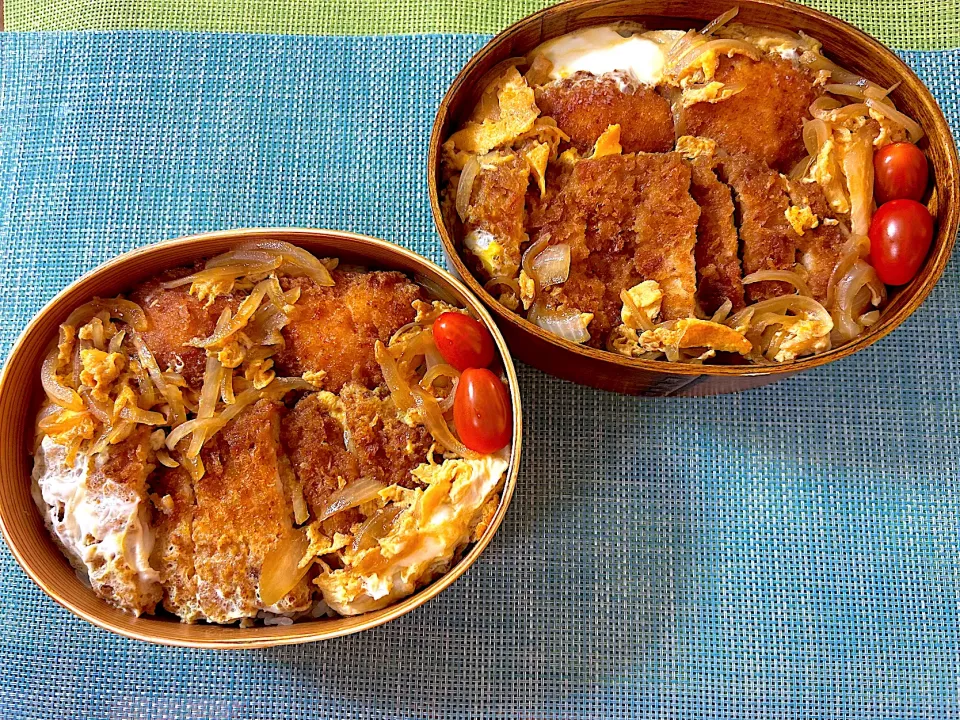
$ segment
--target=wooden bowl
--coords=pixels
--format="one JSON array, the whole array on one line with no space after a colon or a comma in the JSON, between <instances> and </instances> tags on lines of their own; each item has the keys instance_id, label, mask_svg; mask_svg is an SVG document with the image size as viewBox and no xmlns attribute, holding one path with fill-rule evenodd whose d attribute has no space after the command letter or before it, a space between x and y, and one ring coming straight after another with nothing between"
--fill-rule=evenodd
<instances>
[{"instance_id":1,"label":"wooden bowl","mask_svg":"<svg viewBox=\"0 0 960 720\"><path fill-rule=\"evenodd\" d=\"M442 101L431 133L428 163L428 182L433 216L451 267L492 310L515 357L544 371L581 384L624 393L652 395L704 395L732 392L762 385L848 356L878 341L903 322L928 295L946 267L960 224L960 165L950 129L934 98L915 74L889 49L854 27L827 14L783 0L571 0L534 14L509 27L484 46L459 73ZM846 68L861 73L884 86L902 82L892 95L898 107L921 124L927 135L920 144L930 161L934 186L929 207L936 217L936 233L928 258L914 281L894 292L879 322L853 341L824 354L781 365L694 366L632 359L562 340L500 305L478 282L460 257L460 242L444 224L440 206L440 146L471 111L482 89L479 80L496 64L513 57L524 56L542 42L581 28L626 20L639 22L651 29L698 29L736 4L740 9L736 22L806 32L822 42L827 55Z\"/></svg>"},{"instance_id":2,"label":"wooden bowl","mask_svg":"<svg viewBox=\"0 0 960 720\"><path fill-rule=\"evenodd\" d=\"M96 268L62 291L38 313L21 335L10 354L0 380L0 526L10 550L28 575L52 598L77 615L101 627L127 637L165 645L210 648L251 648L325 640L372 628L412 611L448 587L476 561L504 518L514 490L519 464L522 427L517 379L510 353L494 322L480 302L455 278L415 253L380 240L345 232L305 229L244 229L210 233L163 242L126 253ZM323 256L336 256L349 263L406 272L468 309L491 330L505 369L513 402L513 433L510 464L497 511L485 533L448 572L417 593L384 609L358 616L304 621L285 626L240 627L181 623L173 616L134 616L110 606L77 578L70 564L52 540L30 495L31 460L28 449L33 433L34 416L43 394L38 375L44 352L70 311L95 296L112 297L160 271L224 252L239 242L263 238L284 240Z\"/></svg>"}]
</instances>

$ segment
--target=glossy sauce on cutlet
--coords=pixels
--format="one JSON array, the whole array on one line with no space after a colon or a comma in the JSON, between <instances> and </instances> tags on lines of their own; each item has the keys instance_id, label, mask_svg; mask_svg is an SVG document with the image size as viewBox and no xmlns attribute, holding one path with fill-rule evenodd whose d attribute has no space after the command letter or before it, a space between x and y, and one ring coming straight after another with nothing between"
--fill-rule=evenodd
<instances>
[{"instance_id":1,"label":"glossy sauce on cutlet","mask_svg":"<svg viewBox=\"0 0 960 720\"><path fill-rule=\"evenodd\" d=\"M559 128L570 137L570 142L582 152L588 152L601 134L611 125L617 124L621 126L620 142L625 152L667 152L674 147L674 122L669 102L652 88L629 84L623 89L617 78L606 75L598 78L582 72L565 79L552 82L536 89L536 101L543 117L554 117Z\"/></svg>"},{"instance_id":2,"label":"glossy sauce on cutlet","mask_svg":"<svg viewBox=\"0 0 960 720\"><path fill-rule=\"evenodd\" d=\"M345 383L352 380L367 387L374 387L382 381L382 373L373 353L376 340L387 342L396 330L414 319L413 301L424 297L423 290L400 272L371 272L334 270L332 274L336 284L332 287L320 287L308 280L284 278L282 284L285 290L298 285L302 292L291 315L291 322L282 331L286 345L274 355L277 375L299 376L308 371L327 371L324 389L337 393Z\"/></svg>"},{"instance_id":3,"label":"glossy sauce on cutlet","mask_svg":"<svg viewBox=\"0 0 960 720\"><path fill-rule=\"evenodd\" d=\"M281 437L293 470L302 485L305 499L314 518L318 517L327 509L329 498L341 485L356 479L361 475L356 458L346 448L344 438L345 427L329 413L328 409L315 392L300 399L282 421ZM337 514L323 523L327 532L347 532L351 526L361 518L357 509L350 509Z\"/></svg>"},{"instance_id":4,"label":"glossy sauce on cutlet","mask_svg":"<svg viewBox=\"0 0 960 720\"><path fill-rule=\"evenodd\" d=\"M692 172L691 195L700 207L695 254L698 284L697 289L697 299L702 311L711 316L727 299L731 300L733 312L744 307L744 296L739 255L739 240L734 221L734 207L730 188L719 180L714 172L712 160L702 157L691 161Z\"/></svg>"},{"instance_id":5,"label":"glossy sauce on cutlet","mask_svg":"<svg viewBox=\"0 0 960 720\"><path fill-rule=\"evenodd\" d=\"M807 282L815 299L825 304L829 281L834 269L841 258L845 238L838 224L826 225L824 220L831 217L831 210L819 184L787 181L787 185L791 201L796 206L808 205L819 220L817 228L807 228L797 239L798 256L797 260L807 272Z\"/></svg>"},{"instance_id":6,"label":"glossy sauce on cutlet","mask_svg":"<svg viewBox=\"0 0 960 720\"><path fill-rule=\"evenodd\" d=\"M798 237L784 214L789 206L784 177L763 163L743 156L721 158L718 166L724 180L733 188L740 217L740 237L743 272L744 276L760 270L794 270ZM751 284L745 288L747 298L752 302L793 293L793 286L784 282L765 281Z\"/></svg>"},{"instance_id":7,"label":"glossy sauce on cutlet","mask_svg":"<svg viewBox=\"0 0 960 720\"><path fill-rule=\"evenodd\" d=\"M253 616L264 607L259 599L257 590L264 557L293 525L291 498L286 495L279 469L279 459L282 452L279 440L280 415L285 406L269 400L261 400L245 410L205 444L201 453L206 471L200 481L192 482L184 472L167 477L168 491L171 482L191 482L194 506L185 513L190 515L193 575L183 577L180 582L182 592L195 588L196 607L205 618L222 623ZM283 611L304 611L309 608L311 592L305 580L278 604ZM187 539L181 535L166 535L167 547L173 539L183 544ZM184 488L176 490L185 500L191 493ZM183 607L192 606L188 597Z\"/></svg>"},{"instance_id":8,"label":"glossy sauce on cutlet","mask_svg":"<svg viewBox=\"0 0 960 720\"><path fill-rule=\"evenodd\" d=\"M789 172L797 162L807 156L802 139L803 121L809 117L809 107L821 92L814 84L810 73L781 58L764 55L758 62L739 55L733 58L721 57L715 79L727 85L743 85L742 91L720 102L701 102L686 108L678 108L678 134L701 136L715 140L722 149L731 154L745 154L783 172Z\"/></svg>"},{"instance_id":9,"label":"glossy sauce on cutlet","mask_svg":"<svg viewBox=\"0 0 960 720\"><path fill-rule=\"evenodd\" d=\"M223 310L228 307L235 311L240 302L231 295L219 296L210 306L189 292L190 284L168 289L160 287L164 283L202 269L202 264L192 268L182 268L165 273L142 284L131 294L130 299L144 310L148 327L141 334L144 342L154 355L161 370L165 371L169 368L181 373L188 385L199 390L202 385L206 359L205 350L187 344L196 339L201 339L211 335Z\"/></svg>"},{"instance_id":10,"label":"glossy sauce on cutlet","mask_svg":"<svg viewBox=\"0 0 960 720\"><path fill-rule=\"evenodd\" d=\"M566 243L571 246L571 268L568 280L556 294L557 300L596 315L590 325L590 344L602 348L611 329L620 323L620 292L646 279L658 280L663 291L663 317L668 320L694 314L695 270L693 255L699 210L689 193L691 170L676 153L658 154L614 155L578 162L572 169L556 167L550 180L558 189L539 202L531 202L530 222L537 238L549 233L551 244Z\"/></svg>"},{"instance_id":11,"label":"glossy sauce on cutlet","mask_svg":"<svg viewBox=\"0 0 960 720\"><path fill-rule=\"evenodd\" d=\"M408 488L416 486L410 471L427 460L427 455L434 438L422 426L410 427L401 420L393 403L389 398L384 399L363 387L352 383L344 386L341 393L349 435L362 477L375 477L386 485L397 484Z\"/></svg>"},{"instance_id":12,"label":"glossy sauce on cutlet","mask_svg":"<svg viewBox=\"0 0 960 720\"><path fill-rule=\"evenodd\" d=\"M465 225L465 232L481 229L490 233L504 248L505 274L514 274L519 267L521 259L520 246L527 238L524 227L525 208L524 203L530 176L529 166L520 156L510 153L490 153L482 163L473 185ZM474 269L487 275L479 261L472 253L466 255L474 265Z\"/></svg>"}]
</instances>

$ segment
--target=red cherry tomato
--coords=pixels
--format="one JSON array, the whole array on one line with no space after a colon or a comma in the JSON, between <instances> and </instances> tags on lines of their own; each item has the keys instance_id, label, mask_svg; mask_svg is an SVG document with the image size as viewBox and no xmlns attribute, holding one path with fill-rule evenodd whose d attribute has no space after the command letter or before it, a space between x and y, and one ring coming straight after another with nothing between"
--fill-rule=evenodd
<instances>
[{"instance_id":1,"label":"red cherry tomato","mask_svg":"<svg viewBox=\"0 0 960 720\"><path fill-rule=\"evenodd\" d=\"M469 368L482 368L488 366L494 358L494 347L492 338L488 330L476 320L469 316L458 312L445 312L436 319L433 325L434 341L440 353L447 362L461 372Z\"/></svg>"},{"instance_id":2,"label":"red cherry tomato","mask_svg":"<svg viewBox=\"0 0 960 720\"><path fill-rule=\"evenodd\" d=\"M933 219L925 206L911 199L898 199L882 204L874 215L869 230L871 260L882 282L888 285L902 285L907 283L916 275L928 252L933 238Z\"/></svg>"},{"instance_id":3,"label":"red cherry tomato","mask_svg":"<svg viewBox=\"0 0 960 720\"><path fill-rule=\"evenodd\" d=\"M510 401L506 387L494 373L485 368L471 368L462 372L457 389L454 404L454 423L461 440L469 449L482 453L494 452L505 446L510 440L512 427L512 417Z\"/></svg>"},{"instance_id":4,"label":"red cherry tomato","mask_svg":"<svg viewBox=\"0 0 960 720\"><path fill-rule=\"evenodd\" d=\"M922 151L910 142L899 142L885 146L876 152L874 156L875 182L875 195L878 203L882 204L895 199L910 199L919 201L926 191L928 179L928 162Z\"/></svg>"}]
</instances>

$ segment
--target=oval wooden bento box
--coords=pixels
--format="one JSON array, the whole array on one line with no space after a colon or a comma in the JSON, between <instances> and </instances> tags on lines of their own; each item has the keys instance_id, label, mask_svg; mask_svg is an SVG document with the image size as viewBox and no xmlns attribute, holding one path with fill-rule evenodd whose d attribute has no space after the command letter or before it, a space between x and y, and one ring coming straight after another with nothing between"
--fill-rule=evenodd
<instances>
[{"instance_id":1,"label":"oval wooden bento box","mask_svg":"<svg viewBox=\"0 0 960 720\"><path fill-rule=\"evenodd\" d=\"M428 162L428 182L433 216L451 267L493 312L515 357L550 374L582 384L623 393L653 395L706 395L738 391L764 385L790 375L847 357L890 333L923 302L943 272L951 252L960 222L960 165L951 132L933 96L912 71L891 50L850 25L822 12L780 0L711 0L676 2L665 0L570 0L525 18L497 35L470 60L453 82L442 101L431 133ZM626 20L638 22L651 29L687 29L701 27L735 5L740 6L737 22L805 32L822 41L827 55L844 67L861 73L884 86L902 82L892 95L898 108L919 122L927 134L920 144L930 161L935 188L929 205L938 223L932 249L921 271L911 283L895 291L880 321L856 340L824 354L781 365L696 366L630 359L563 340L545 331L500 305L473 276L459 255L459 244L442 220L439 189L441 144L473 108L482 89L480 79L495 65L509 58L524 56L542 42L584 27Z\"/></svg>"},{"instance_id":2,"label":"oval wooden bento box","mask_svg":"<svg viewBox=\"0 0 960 720\"><path fill-rule=\"evenodd\" d=\"M167 645L209 648L250 648L324 640L373 628L414 610L448 587L475 562L502 522L514 490L519 465L522 425L516 374L509 350L487 310L462 284L439 267L412 252L384 241L345 232L305 229L246 229L210 233L158 243L116 257L78 279L47 304L28 325L11 351L0 381L0 525L10 550L29 576L54 600L81 617L101 627L127 637ZM513 406L513 432L510 463L497 512L480 540L474 544L451 570L414 595L384 609L354 617L311 620L284 626L239 627L181 623L171 616L146 616L138 618L109 606L79 580L65 557L52 541L30 494L31 460L28 449L33 433L33 422L42 394L39 369L51 339L57 337L58 327L72 310L95 296L110 297L163 270L221 253L244 241L267 238L285 240L323 257L334 256L346 263L403 271L450 296L446 298L469 309L492 333L507 375Z\"/></svg>"}]
</instances>

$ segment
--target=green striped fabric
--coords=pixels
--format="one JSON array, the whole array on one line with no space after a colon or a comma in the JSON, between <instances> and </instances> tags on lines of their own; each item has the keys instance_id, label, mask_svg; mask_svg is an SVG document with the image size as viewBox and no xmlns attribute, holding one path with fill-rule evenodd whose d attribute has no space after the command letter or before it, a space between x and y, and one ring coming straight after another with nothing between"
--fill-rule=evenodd
<instances>
[{"instance_id":1,"label":"green striped fabric","mask_svg":"<svg viewBox=\"0 0 960 720\"><path fill-rule=\"evenodd\" d=\"M139 29L336 35L430 33L494 33L518 19L556 0L100 0L5 0L4 7L5 27L10 30L106 30ZM843 18L895 48L928 50L960 47L960 0L802 0L805 4Z\"/></svg>"}]
</instances>

